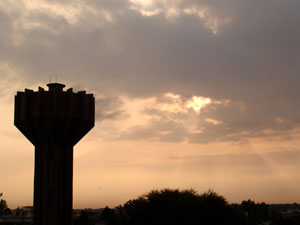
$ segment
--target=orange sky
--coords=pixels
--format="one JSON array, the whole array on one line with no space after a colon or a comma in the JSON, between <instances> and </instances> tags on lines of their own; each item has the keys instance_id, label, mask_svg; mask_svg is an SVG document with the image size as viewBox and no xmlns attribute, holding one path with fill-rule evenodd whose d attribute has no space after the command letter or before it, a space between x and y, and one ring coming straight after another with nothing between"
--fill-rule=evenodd
<instances>
[{"instance_id":1,"label":"orange sky","mask_svg":"<svg viewBox=\"0 0 300 225\"><path fill-rule=\"evenodd\" d=\"M116 129L127 131L130 127L140 125L149 126L151 119L141 113L144 107L149 107L151 102L151 107L157 108L162 107L153 98L147 99L125 99L124 111L127 106L131 106L128 115L114 122L108 121L97 122L95 127L80 143L75 146L74 167L74 208L80 208L91 207L116 206L147 192L152 189L167 188L193 188L200 192L212 189L223 195L231 202L239 202L249 198L259 202L264 201L268 203L296 202L300 200L298 194L299 188L299 152L296 148L299 144L299 130L297 129L286 135L294 138L280 137L262 137L252 138L250 142L241 142L191 143L185 140L175 143L155 139L145 140L141 139L133 140L116 138ZM34 148L13 125L13 95L1 97L1 146L1 176L4 182L1 183L1 190L10 207L32 204L33 186L33 172ZM167 106L173 111L179 105ZM188 127L193 128L186 119ZM163 111L168 111L167 107L163 107ZM159 135L168 135L167 131ZM187 112L192 114L199 111ZM97 105L98 110L102 105Z\"/></svg>"}]
</instances>

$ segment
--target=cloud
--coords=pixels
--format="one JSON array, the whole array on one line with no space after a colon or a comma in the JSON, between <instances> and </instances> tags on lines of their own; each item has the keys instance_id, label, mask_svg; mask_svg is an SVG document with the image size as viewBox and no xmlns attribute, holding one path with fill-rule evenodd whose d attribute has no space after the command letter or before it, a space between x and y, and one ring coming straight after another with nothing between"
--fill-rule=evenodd
<instances>
[{"instance_id":1,"label":"cloud","mask_svg":"<svg viewBox=\"0 0 300 225\"><path fill-rule=\"evenodd\" d=\"M106 118L106 111L109 118L111 116L115 122L109 125L109 129L100 124L100 129L106 134L102 137L109 137L108 140L142 140L168 142L188 142L196 144L217 142L248 143L252 140L259 139L265 139L271 141L285 140L298 138L295 135L299 133L299 126L291 121L287 121L278 117L271 117L248 109L246 104L235 102L228 100L219 100L198 96L182 96L178 94L167 93L163 95L149 98L132 98L128 96L119 97L119 99L111 98L108 102L102 101L97 105L104 111L100 115L101 118Z\"/></svg>"},{"instance_id":2,"label":"cloud","mask_svg":"<svg viewBox=\"0 0 300 225\"><path fill-rule=\"evenodd\" d=\"M98 97L95 102L96 107L95 118L96 116L96 121L110 120L114 120L118 119L122 116L123 112L122 107L122 103L118 98L108 97Z\"/></svg>"},{"instance_id":3,"label":"cloud","mask_svg":"<svg viewBox=\"0 0 300 225\"><path fill-rule=\"evenodd\" d=\"M163 121L159 122L151 122L149 126L136 126L132 127L125 132L126 133L121 133L119 139L140 140L160 141L165 142L181 142L185 140L185 138L188 134L186 128L182 125L178 123L170 121Z\"/></svg>"},{"instance_id":4,"label":"cloud","mask_svg":"<svg viewBox=\"0 0 300 225\"><path fill-rule=\"evenodd\" d=\"M180 123L188 121L180 118L184 115L164 111L158 106L142 113L146 117L156 110L160 117L159 121L149 119L146 127L139 124L132 124L133 129L128 126L127 134L146 128L144 137L158 136L160 128L168 124L170 128L168 136L175 136L166 140L188 140L194 142L225 140L239 140L258 136L270 131L267 136L290 132L298 126L300 121L299 60L299 15L297 11L299 3L295 1L258 1L244 2L233 0L225 3L221 1L89 1L69 1L64 2L52 1L13 2L4 0L0 5L1 28L0 60L11 67L26 80L44 83L51 74L58 74L73 87L82 83L104 96L118 96L126 95L131 99L142 98L147 99L158 98L166 93L174 93L184 96L203 96L220 101L230 100L230 104L226 106L224 104L207 107L198 117L191 113L193 122L196 132L190 133L190 127ZM101 100L96 102L104 107L96 113L99 120L106 118L118 119L122 110L116 105L112 106L113 100ZM151 16L143 15L141 10L161 10ZM177 102L168 105L179 109L188 110ZM207 119L221 121L219 125L207 122ZM166 15L174 10L172 19ZM158 139L163 139L167 133L163 133ZM182 133L176 131L183 128Z\"/></svg>"}]
</instances>

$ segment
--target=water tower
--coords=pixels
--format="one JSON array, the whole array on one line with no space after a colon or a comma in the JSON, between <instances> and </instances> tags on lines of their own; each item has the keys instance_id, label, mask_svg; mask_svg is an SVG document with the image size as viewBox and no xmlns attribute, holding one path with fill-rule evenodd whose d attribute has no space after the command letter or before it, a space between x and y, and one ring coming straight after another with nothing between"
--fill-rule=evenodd
<instances>
[{"instance_id":1,"label":"water tower","mask_svg":"<svg viewBox=\"0 0 300 225\"><path fill-rule=\"evenodd\" d=\"M59 83L48 83L49 90L47 91L40 87L38 91L35 91L27 89L23 92L17 92L15 99L15 115L14 124L35 147L34 197L34 225L72 225L72 195L73 173L73 147L77 143L93 128L95 115L95 100L92 94L86 94L85 90L74 93L71 88L66 91L62 89L66 86Z\"/></svg>"}]
</instances>

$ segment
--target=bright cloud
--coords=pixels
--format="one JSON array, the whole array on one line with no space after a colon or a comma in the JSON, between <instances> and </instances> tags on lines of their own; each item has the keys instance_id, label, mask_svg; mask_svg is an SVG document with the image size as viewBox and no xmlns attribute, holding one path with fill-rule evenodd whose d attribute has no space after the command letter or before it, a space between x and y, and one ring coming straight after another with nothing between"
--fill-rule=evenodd
<instances>
[{"instance_id":1,"label":"bright cloud","mask_svg":"<svg viewBox=\"0 0 300 225\"><path fill-rule=\"evenodd\" d=\"M143 6L148 6L152 5L154 1L152 0L130 0L131 3L136 4Z\"/></svg>"},{"instance_id":2,"label":"bright cloud","mask_svg":"<svg viewBox=\"0 0 300 225\"><path fill-rule=\"evenodd\" d=\"M210 98L206 98L197 96L193 96L192 99L187 101L186 106L188 108L192 108L194 111L199 112L200 112L201 109L212 102Z\"/></svg>"},{"instance_id":3,"label":"bright cloud","mask_svg":"<svg viewBox=\"0 0 300 225\"><path fill-rule=\"evenodd\" d=\"M190 7L192 8L187 8L183 9L183 13L189 15L195 15L199 17L204 23L206 27L210 29L213 33L213 34L217 34L220 28L220 26L224 25L229 24L231 20L229 17L225 18L222 18L212 14L209 10L209 9L204 7L200 8L194 7Z\"/></svg>"},{"instance_id":4,"label":"bright cloud","mask_svg":"<svg viewBox=\"0 0 300 225\"><path fill-rule=\"evenodd\" d=\"M205 121L209 123L211 123L215 125L219 125L223 123L220 121L208 118L205 120Z\"/></svg>"},{"instance_id":5,"label":"bright cloud","mask_svg":"<svg viewBox=\"0 0 300 225\"><path fill-rule=\"evenodd\" d=\"M131 4L131 9L138 11L144 16L148 16L149 17L154 16L160 13L163 13L167 19L173 20L180 16L188 15L193 16L197 16L203 23L213 34L217 34L221 26L225 25L230 23L231 21L230 17L223 17L219 16L214 13L207 7L203 5L191 6L193 7L184 8L181 1L163 1L157 0L159 1L147 0L130 0Z\"/></svg>"},{"instance_id":6,"label":"bright cloud","mask_svg":"<svg viewBox=\"0 0 300 225\"><path fill-rule=\"evenodd\" d=\"M190 139L195 134L200 134L206 131L206 126L208 123L216 125L223 124L219 121L214 119L205 119L205 117L201 115L201 111L210 106L213 108L218 105L224 105L228 104L228 101L215 101L210 98L200 96L184 97L180 95L169 92L159 97L141 98L131 98L127 96L123 96L119 98L122 103L120 110L123 115L117 119L109 122L114 127L107 130L106 135L102 133L102 137L113 137L117 139L121 138L138 139L139 135L143 139L151 139L149 140L176 142ZM106 126L107 122L102 122L99 126Z\"/></svg>"},{"instance_id":7,"label":"bright cloud","mask_svg":"<svg viewBox=\"0 0 300 225\"><path fill-rule=\"evenodd\" d=\"M33 12L44 12L53 16L61 16L66 19L69 23L73 24L77 22L78 22L78 16L80 15L83 5L80 1L73 1L72 4L62 4L45 1L35 0L31 0L33 1L25 1L25 8L30 12L26 12L26 14L29 14Z\"/></svg>"}]
</instances>

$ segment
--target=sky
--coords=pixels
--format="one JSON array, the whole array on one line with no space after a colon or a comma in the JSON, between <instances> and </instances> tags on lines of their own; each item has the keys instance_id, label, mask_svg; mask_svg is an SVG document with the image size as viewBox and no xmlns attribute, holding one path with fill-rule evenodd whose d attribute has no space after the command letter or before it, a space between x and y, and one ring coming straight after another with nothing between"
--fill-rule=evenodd
<instances>
[{"instance_id":1,"label":"sky","mask_svg":"<svg viewBox=\"0 0 300 225\"><path fill-rule=\"evenodd\" d=\"M201 193L211 189L222 195L231 203L238 203L249 198L257 202L276 203L300 203L300 1L296 0L131 0L0 0L0 160L0 190L11 208L33 204L34 146L13 126L14 104L14 95L25 88L36 90L40 86L45 88L50 81L61 82L77 91L84 90L95 95L96 103L96 120L94 129L74 147L73 208L98 208L106 206L114 207L154 189L171 188L187 189L192 188Z\"/></svg>"}]
</instances>

